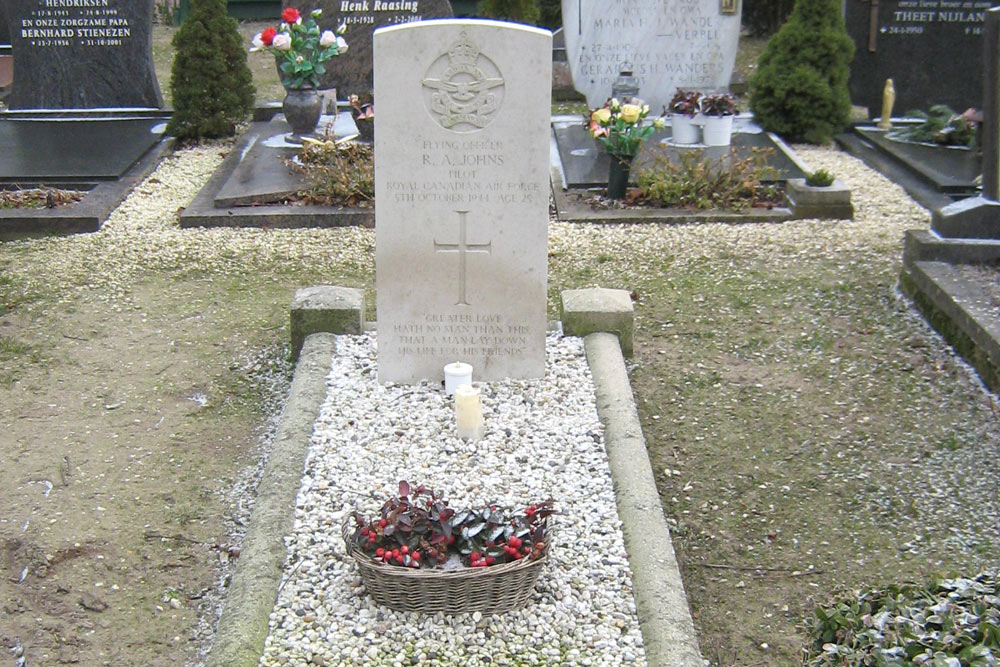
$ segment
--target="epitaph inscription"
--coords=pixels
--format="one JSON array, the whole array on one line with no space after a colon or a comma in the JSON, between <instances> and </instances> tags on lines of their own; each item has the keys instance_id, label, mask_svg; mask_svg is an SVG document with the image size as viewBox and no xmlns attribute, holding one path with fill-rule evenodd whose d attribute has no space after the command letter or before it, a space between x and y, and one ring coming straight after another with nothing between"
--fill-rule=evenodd
<instances>
[{"instance_id":1,"label":"epitaph inscription","mask_svg":"<svg viewBox=\"0 0 1000 667\"><path fill-rule=\"evenodd\" d=\"M376 276L379 370L381 381L411 382L440 379L445 364L459 360L473 364L475 380L542 376L546 319L549 85L551 74L551 35L545 30L489 21L447 20L379 30L375 35L375 91L380 101L376 139ZM424 109L412 107L417 97L423 97Z\"/></svg>"},{"instance_id":2,"label":"epitaph inscription","mask_svg":"<svg viewBox=\"0 0 1000 667\"><path fill-rule=\"evenodd\" d=\"M634 75L639 81L641 97L655 109L667 104L677 88L711 91L728 88L734 65L740 30L740 14L738 5L712 0L614 0L610 2L586 2L582 0L562 0L562 11L568 59L576 89L586 95L590 107L600 106L610 96L613 83L626 63L630 65Z\"/></svg>"},{"instance_id":3,"label":"epitaph inscription","mask_svg":"<svg viewBox=\"0 0 1000 667\"><path fill-rule=\"evenodd\" d=\"M982 33L986 10L1000 4L997 0L882 0L876 4L869 0L845 0L845 18L848 31L855 43L855 56L851 66L850 90L853 103L868 108L871 118L880 115L883 88L887 79L892 77L897 97L895 107L898 116L915 109L926 110L934 104L946 104L959 112L982 105L983 88Z\"/></svg>"},{"instance_id":4,"label":"epitaph inscription","mask_svg":"<svg viewBox=\"0 0 1000 667\"><path fill-rule=\"evenodd\" d=\"M363 95L372 91L372 35L377 28L433 19L453 17L449 0L320 0L313 5L323 10L321 23L325 26L347 25L346 39L349 45L349 51L327 63L327 74L321 77L321 86L325 88L337 88L339 96L344 99L351 94ZM300 7L300 3L295 0L285 0L282 5Z\"/></svg>"},{"instance_id":5,"label":"epitaph inscription","mask_svg":"<svg viewBox=\"0 0 1000 667\"><path fill-rule=\"evenodd\" d=\"M160 108L162 100L153 65L151 35L153 0L5 0L16 75L10 101L11 109L81 109L134 107Z\"/></svg>"}]
</instances>

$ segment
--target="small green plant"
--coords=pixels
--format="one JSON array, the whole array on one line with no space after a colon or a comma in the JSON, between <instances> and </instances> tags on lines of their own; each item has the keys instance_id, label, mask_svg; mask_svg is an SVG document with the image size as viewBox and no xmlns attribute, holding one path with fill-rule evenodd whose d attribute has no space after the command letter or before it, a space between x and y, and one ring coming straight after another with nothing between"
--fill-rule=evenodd
<instances>
[{"instance_id":1,"label":"small green plant","mask_svg":"<svg viewBox=\"0 0 1000 667\"><path fill-rule=\"evenodd\" d=\"M702 93L695 91L688 91L678 88L668 105L664 110L664 114L669 113L694 118L701 110L701 101Z\"/></svg>"},{"instance_id":2,"label":"small green plant","mask_svg":"<svg viewBox=\"0 0 1000 667\"><path fill-rule=\"evenodd\" d=\"M976 111L972 108L961 114L956 113L946 105L931 106L928 113L918 110L907 112L907 118L921 119L919 124L899 127L886 134L891 139L920 143L933 143L941 145L974 147L976 143L976 136L978 125L975 119Z\"/></svg>"},{"instance_id":3,"label":"small green plant","mask_svg":"<svg viewBox=\"0 0 1000 667\"><path fill-rule=\"evenodd\" d=\"M552 500L530 505L518 512L491 505L478 509L454 510L432 490L420 485L414 488L406 481L400 481L398 496L385 502L376 518L367 519L358 512L353 513L354 524L353 543L374 559L387 564L417 569L441 566L457 553L466 567L480 567L542 557L547 549L547 518L554 513Z\"/></svg>"},{"instance_id":4,"label":"small green plant","mask_svg":"<svg viewBox=\"0 0 1000 667\"><path fill-rule=\"evenodd\" d=\"M804 664L810 667L837 667L841 665L904 666L915 665L988 667L996 664L1000 654L1000 603L997 571L993 570L968 578L933 580L925 585L914 584L892 585L885 588L859 591L832 604L815 610L815 617L806 623L812 643L807 649Z\"/></svg>"},{"instance_id":5,"label":"small green plant","mask_svg":"<svg viewBox=\"0 0 1000 667\"><path fill-rule=\"evenodd\" d=\"M735 99L730 94L721 93L719 94L714 94L703 97L700 104L702 112L707 116L721 117L736 115L738 110Z\"/></svg>"},{"instance_id":6,"label":"small green plant","mask_svg":"<svg viewBox=\"0 0 1000 667\"><path fill-rule=\"evenodd\" d=\"M835 176L824 169L819 169L806 175L806 184L812 187L827 187L833 184L835 180Z\"/></svg>"},{"instance_id":7,"label":"small green plant","mask_svg":"<svg viewBox=\"0 0 1000 667\"><path fill-rule=\"evenodd\" d=\"M740 158L735 150L731 150L728 157L713 160L705 159L701 151L683 151L679 163L674 163L665 154L657 155L652 166L644 169L638 174L638 184L641 191L640 200L644 203L661 207L680 207L701 209L722 208L740 211L756 206L775 205L783 201L783 194L774 186L765 182L775 178L773 167L768 166L768 157L774 149L754 149L747 157Z\"/></svg>"},{"instance_id":8,"label":"small green plant","mask_svg":"<svg viewBox=\"0 0 1000 667\"><path fill-rule=\"evenodd\" d=\"M360 206L368 204L374 197L374 172L373 151L370 145L356 142L347 142L339 144L329 140L325 141L306 140L299 153L299 164L289 163L293 168L299 169L315 183L311 188L297 193L297 197L309 204Z\"/></svg>"}]
</instances>

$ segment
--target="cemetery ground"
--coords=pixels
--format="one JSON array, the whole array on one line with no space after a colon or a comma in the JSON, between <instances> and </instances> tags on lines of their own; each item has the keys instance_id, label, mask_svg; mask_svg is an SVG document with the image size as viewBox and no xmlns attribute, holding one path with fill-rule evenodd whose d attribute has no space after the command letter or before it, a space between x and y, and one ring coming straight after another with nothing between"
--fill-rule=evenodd
<instances>
[{"instance_id":1,"label":"cemetery ground","mask_svg":"<svg viewBox=\"0 0 1000 667\"><path fill-rule=\"evenodd\" d=\"M854 160L833 150L797 147L812 166L832 169L855 190L856 221L806 221L755 225L551 225L549 314L555 314L562 289L599 285L634 290L638 299L633 385L705 656L718 665L798 665L803 619L838 589L905 580L940 572L976 572L997 559L997 418L993 399L896 293L902 232L927 225L928 216L898 189ZM180 664L205 647L255 479L287 377L287 308L296 287L325 282L370 288L374 281L373 231L353 228L324 230L178 229L176 215L221 160L227 143L185 149L165 160L96 234L6 243L0 247L1 422L5 433L5 483L0 490L5 641L35 664L77 660L82 664Z\"/></svg>"},{"instance_id":2,"label":"cemetery ground","mask_svg":"<svg viewBox=\"0 0 1000 667\"><path fill-rule=\"evenodd\" d=\"M637 300L633 388L704 654L715 665L800 665L803 620L840 589L898 582L946 572L974 574L1000 557L997 467L1000 418L994 398L912 310L896 289L904 230L928 227L929 216L896 187L857 161L831 149L795 147L812 167L830 169L853 189L856 220L743 225L550 225L549 312L555 317L561 290L599 285L633 291ZM222 142L183 149L163 161L95 234L0 243L0 424L4 435L0 525L0 635L13 656L31 664L181 664L195 661L207 644L253 496L253 489L291 370L287 360L288 306L296 288L321 282L363 287L374 304L374 231L354 228L299 230L178 228L177 211L191 200L231 145Z\"/></svg>"}]
</instances>

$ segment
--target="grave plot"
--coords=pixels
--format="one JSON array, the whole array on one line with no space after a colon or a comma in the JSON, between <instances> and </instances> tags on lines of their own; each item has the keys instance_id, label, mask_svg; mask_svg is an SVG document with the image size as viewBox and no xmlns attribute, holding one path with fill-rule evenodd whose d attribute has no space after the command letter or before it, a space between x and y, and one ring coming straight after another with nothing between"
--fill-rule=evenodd
<instances>
[{"instance_id":1,"label":"grave plot","mask_svg":"<svg viewBox=\"0 0 1000 667\"><path fill-rule=\"evenodd\" d=\"M857 49L851 67L850 89L853 103L866 107L873 124L861 124L836 137L838 144L905 187L913 197L932 210L977 193L982 157L978 147L939 144L929 137L919 142L901 140L899 131L920 124L910 118L912 112L932 113L939 104L950 108L956 116L971 108L982 109L985 90L981 73L989 63L989 56L984 56L984 30L986 13L999 2L984 0L960 3L932 0L919 3L919 7L904 0L891 0L878 3L846 2L845 23ZM892 79L893 93L887 98L885 90L887 79ZM886 111L893 117L888 125L882 117Z\"/></svg>"},{"instance_id":2,"label":"grave plot","mask_svg":"<svg viewBox=\"0 0 1000 667\"><path fill-rule=\"evenodd\" d=\"M10 110L0 114L0 186L6 189L52 187L88 192L80 203L67 207L41 210L21 209L0 209L0 234L22 234L96 230L129 189L149 172L165 149L161 143L166 119L152 61L151 34L153 3L110 0L98 8L77 6L55 9L41 0L12 0L5 8L12 49L14 77L6 101Z\"/></svg>"}]
</instances>

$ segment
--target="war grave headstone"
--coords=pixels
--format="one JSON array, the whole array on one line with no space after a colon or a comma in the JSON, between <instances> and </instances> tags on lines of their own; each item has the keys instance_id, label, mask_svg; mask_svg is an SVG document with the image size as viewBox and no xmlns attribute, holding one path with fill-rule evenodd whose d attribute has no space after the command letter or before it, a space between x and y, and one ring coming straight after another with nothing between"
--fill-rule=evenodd
<instances>
[{"instance_id":1,"label":"war grave headstone","mask_svg":"<svg viewBox=\"0 0 1000 667\"><path fill-rule=\"evenodd\" d=\"M161 140L166 117L153 65L151 32L154 1L148 0L7 0L4 5L12 46L14 82L7 101L10 110L0 114L0 186L70 185L90 191L98 182L119 180ZM93 215L87 212L88 225L99 225L100 212L121 199L121 188L101 188L103 202ZM30 214L17 209L3 212L4 229L8 229ZM81 215L79 211L65 214L67 219Z\"/></svg>"},{"instance_id":2,"label":"war grave headstone","mask_svg":"<svg viewBox=\"0 0 1000 667\"><path fill-rule=\"evenodd\" d=\"M321 88L337 88L339 98L344 99L351 94L365 95L372 91L372 35L377 28L431 19L449 18L453 16L452 8L448 0L319 0L314 6L323 10L324 21L335 26L347 24L345 38L350 46L348 52L327 64L327 74L321 77ZM283 6L298 6L296 2L286 0Z\"/></svg>"},{"instance_id":3,"label":"war grave headstone","mask_svg":"<svg viewBox=\"0 0 1000 667\"><path fill-rule=\"evenodd\" d=\"M444 365L458 360L473 365L475 380L540 377L544 372L545 353L550 99L552 50L550 32L532 27L498 22L453 19L379 29L374 36L374 85L379 104L375 142L376 182L376 270L379 380L408 383L441 378Z\"/></svg>"},{"instance_id":4,"label":"war grave headstone","mask_svg":"<svg viewBox=\"0 0 1000 667\"><path fill-rule=\"evenodd\" d=\"M613 2L586 2L582 0L562 0L562 13L567 55L576 89L585 95L589 106L595 108L603 104L624 64L629 63L639 83L643 98L655 111L667 104L677 88L713 91L728 88L735 61L741 21L741 3L716 0L617 0Z\"/></svg>"}]
</instances>

